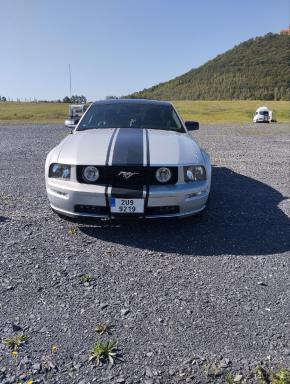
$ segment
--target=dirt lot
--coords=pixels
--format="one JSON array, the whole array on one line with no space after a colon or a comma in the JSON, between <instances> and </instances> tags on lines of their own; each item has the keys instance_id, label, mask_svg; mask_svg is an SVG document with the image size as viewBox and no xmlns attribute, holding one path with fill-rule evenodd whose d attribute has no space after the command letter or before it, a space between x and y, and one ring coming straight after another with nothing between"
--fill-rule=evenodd
<instances>
[{"instance_id":1,"label":"dirt lot","mask_svg":"<svg viewBox=\"0 0 290 384\"><path fill-rule=\"evenodd\" d=\"M273 370L290 366L289 325L289 252L290 248L289 223L289 127L285 124L224 126L203 126L195 137L210 154L214 163L212 193L207 213L202 217L176 222L112 222L80 224L62 220L51 211L46 198L44 183L44 163L47 152L69 132L64 127L52 125L0 126L0 339L4 340L23 333L28 339L13 358L8 346L0 343L0 383L47 383L51 384L128 383L224 383L235 377L236 382L256 383L255 370L258 365ZM96 341L117 340L122 361L113 366L105 365L98 367L87 360ZM114 325L110 335L96 333L96 326L104 321ZM92 281L82 281L81 275L91 275Z\"/></svg>"}]
</instances>

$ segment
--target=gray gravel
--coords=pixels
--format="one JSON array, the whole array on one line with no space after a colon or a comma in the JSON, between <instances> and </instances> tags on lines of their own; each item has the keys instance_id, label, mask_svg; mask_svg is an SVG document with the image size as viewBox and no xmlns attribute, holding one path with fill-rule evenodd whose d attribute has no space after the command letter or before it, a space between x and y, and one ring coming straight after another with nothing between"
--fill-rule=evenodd
<instances>
[{"instance_id":1,"label":"gray gravel","mask_svg":"<svg viewBox=\"0 0 290 384\"><path fill-rule=\"evenodd\" d=\"M20 348L18 357L12 357L8 347L0 343L0 383L27 383L30 378L36 382L53 384L128 383L224 383L230 372L237 382L255 383L255 366L263 366L269 369L290 366L289 325L289 253L290 247L289 224L289 132L287 124L203 126L195 137L211 155L214 164L212 194L208 209L204 216L181 221L77 223L61 219L50 210L44 189L44 163L47 152L68 133L62 126L0 126L0 336L2 340L23 332L28 338L27 343ZM98 367L88 361L92 347L96 341L116 340L123 359L114 366L106 365ZM114 325L110 335L97 333L95 329L98 324L106 322ZM92 275L92 281L84 282L79 278L85 274Z\"/></svg>"}]
</instances>

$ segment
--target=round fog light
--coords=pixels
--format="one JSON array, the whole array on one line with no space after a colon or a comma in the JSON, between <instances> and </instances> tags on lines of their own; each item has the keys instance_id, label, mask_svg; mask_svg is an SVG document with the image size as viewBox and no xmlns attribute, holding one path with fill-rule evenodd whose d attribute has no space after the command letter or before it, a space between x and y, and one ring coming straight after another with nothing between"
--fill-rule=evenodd
<instances>
[{"instance_id":1,"label":"round fog light","mask_svg":"<svg viewBox=\"0 0 290 384\"><path fill-rule=\"evenodd\" d=\"M99 169L94 166L86 166L83 170L83 177L85 181L90 182L94 182L98 180L99 178Z\"/></svg>"},{"instance_id":2,"label":"round fog light","mask_svg":"<svg viewBox=\"0 0 290 384\"><path fill-rule=\"evenodd\" d=\"M171 171L170 169L165 167L160 167L162 168L158 168L156 172L156 178L158 182L163 183L167 183L171 178Z\"/></svg>"}]
</instances>

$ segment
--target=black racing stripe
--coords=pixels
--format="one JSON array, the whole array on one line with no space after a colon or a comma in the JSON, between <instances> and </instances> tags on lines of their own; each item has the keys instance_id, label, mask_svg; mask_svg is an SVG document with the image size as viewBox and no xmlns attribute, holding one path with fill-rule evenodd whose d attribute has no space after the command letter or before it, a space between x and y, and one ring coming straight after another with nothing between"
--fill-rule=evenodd
<instances>
[{"instance_id":1,"label":"black racing stripe","mask_svg":"<svg viewBox=\"0 0 290 384\"><path fill-rule=\"evenodd\" d=\"M149 140L149 133L147 129L145 130L146 136L146 150L147 162L147 166L150 166L150 155Z\"/></svg>"},{"instance_id":2,"label":"black racing stripe","mask_svg":"<svg viewBox=\"0 0 290 384\"><path fill-rule=\"evenodd\" d=\"M105 165L108 166L110 154L113 140L116 134L117 130L117 128L115 128L111 136L108 147L107 152L106 158ZM110 206L108 192L108 185L106 185L105 190L105 195L106 207L109 209Z\"/></svg>"},{"instance_id":3,"label":"black racing stripe","mask_svg":"<svg viewBox=\"0 0 290 384\"><path fill-rule=\"evenodd\" d=\"M121 128L117 136L114 148L113 153L112 165L143 165L143 130L134 128Z\"/></svg>"},{"instance_id":4,"label":"black racing stripe","mask_svg":"<svg viewBox=\"0 0 290 384\"><path fill-rule=\"evenodd\" d=\"M131 166L143 166L143 144L143 129L129 128L121 128L117 135L113 152L112 166L120 165ZM117 184L113 184L112 189L111 196L117 198L143 198L143 185L123 187L119 187Z\"/></svg>"},{"instance_id":5,"label":"black racing stripe","mask_svg":"<svg viewBox=\"0 0 290 384\"><path fill-rule=\"evenodd\" d=\"M131 186L127 188L114 186L113 185L111 195L116 198L142 198L143 196L143 186Z\"/></svg>"},{"instance_id":6,"label":"black racing stripe","mask_svg":"<svg viewBox=\"0 0 290 384\"><path fill-rule=\"evenodd\" d=\"M105 195L106 207L109 208L110 206L109 202L108 189L108 185L106 185L105 188Z\"/></svg>"},{"instance_id":7,"label":"black racing stripe","mask_svg":"<svg viewBox=\"0 0 290 384\"><path fill-rule=\"evenodd\" d=\"M145 130L146 138L146 158L147 156L146 162L146 164L149 168L150 164L150 156L149 139L149 133L147 129ZM147 207L148 207L149 193L149 188L150 188L148 184L146 186L145 200L144 203L144 215L146 215Z\"/></svg>"}]
</instances>

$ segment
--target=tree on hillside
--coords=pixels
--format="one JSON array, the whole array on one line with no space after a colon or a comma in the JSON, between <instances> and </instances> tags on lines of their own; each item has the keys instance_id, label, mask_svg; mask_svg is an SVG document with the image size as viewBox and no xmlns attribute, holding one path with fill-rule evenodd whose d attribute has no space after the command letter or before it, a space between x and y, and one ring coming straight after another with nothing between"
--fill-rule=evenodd
<instances>
[{"instance_id":1,"label":"tree on hillside","mask_svg":"<svg viewBox=\"0 0 290 384\"><path fill-rule=\"evenodd\" d=\"M75 104L85 104L87 101L86 97L82 95L81 96L77 95L73 95L71 98L71 102Z\"/></svg>"},{"instance_id":2,"label":"tree on hillside","mask_svg":"<svg viewBox=\"0 0 290 384\"><path fill-rule=\"evenodd\" d=\"M71 103L71 99L67 96L65 96L62 101L64 103Z\"/></svg>"},{"instance_id":3,"label":"tree on hillside","mask_svg":"<svg viewBox=\"0 0 290 384\"><path fill-rule=\"evenodd\" d=\"M201 66L171 80L151 87L135 93L129 96L136 98L146 98L172 100L180 100L184 99L193 100L224 100L228 99L253 100L290 100L290 95L289 76L290 78L289 57L290 36L274 34L271 33L264 36L249 40L236 46L232 49L220 55Z\"/></svg>"},{"instance_id":4,"label":"tree on hillside","mask_svg":"<svg viewBox=\"0 0 290 384\"><path fill-rule=\"evenodd\" d=\"M64 97L62 102L64 103L81 104L86 104L87 102L87 98L85 96L81 95L72 95L74 96L68 97L69 96Z\"/></svg>"}]
</instances>

